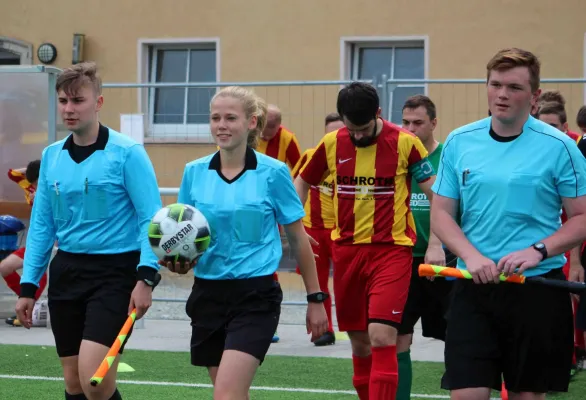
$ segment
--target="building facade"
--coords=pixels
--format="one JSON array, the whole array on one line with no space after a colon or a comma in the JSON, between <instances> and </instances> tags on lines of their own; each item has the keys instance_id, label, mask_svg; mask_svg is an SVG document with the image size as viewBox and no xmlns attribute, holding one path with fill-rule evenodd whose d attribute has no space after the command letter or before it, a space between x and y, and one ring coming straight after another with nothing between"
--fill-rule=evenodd
<instances>
[{"instance_id":1,"label":"building facade","mask_svg":"<svg viewBox=\"0 0 586 400\"><path fill-rule=\"evenodd\" d=\"M425 79L463 79L486 78L485 65L494 52L504 47L523 47L538 54L542 62L542 78L580 78L585 76L586 4L583 0L565 0L563 6L546 0L532 0L479 2L460 0L426 2L370 0L359 2L349 0L289 1L262 0L209 2L182 0L163 2L155 0L53 1L19 0L3 4L0 16L0 64L42 64L38 55L49 61L54 50L57 57L47 65L64 68L74 60L97 61L104 83L162 83L205 82L210 86L201 88L170 87L162 88L104 88L105 101L100 120L115 129L120 129L120 114L143 114L145 121L145 145L157 171L160 187L177 187L186 162L214 151L208 125L209 102L218 82L329 81L356 79ZM384 116L400 124L402 101L411 94L427 93L438 106L438 135L441 140L455 127L487 115L485 87L481 84L423 84L405 83L380 93L388 96ZM323 118L335 108L336 94L340 86L336 84L267 86L260 84L253 88L269 102L279 105L283 112L283 124L296 134L303 149L315 145L323 134ZM585 101L584 84L555 84L546 87L560 89L566 97L570 127L575 128L575 113Z\"/></svg>"}]
</instances>

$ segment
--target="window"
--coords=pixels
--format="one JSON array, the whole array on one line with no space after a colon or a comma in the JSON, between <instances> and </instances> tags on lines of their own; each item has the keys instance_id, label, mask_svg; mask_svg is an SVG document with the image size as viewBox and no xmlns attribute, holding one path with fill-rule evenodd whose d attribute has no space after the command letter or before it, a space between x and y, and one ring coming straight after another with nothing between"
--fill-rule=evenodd
<instances>
[{"instance_id":1,"label":"window","mask_svg":"<svg viewBox=\"0 0 586 400\"><path fill-rule=\"evenodd\" d=\"M15 54L11 52L1 49L0 50L0 65L20 65L20 55Z\"/></svg>"},{"instance_id":2,"label":"window","mask_svg":"<svg viewBox=\"0 0 586 400\"><path fill-rule=\"evenodd\" d=\"M356 41L347 44L349 67L349 73L347 77L354 80L370 80L375 79L377 83L381 83L383 73L389 79L425 79L425 46L423 40L394 42L384 41ZM383 109L383 115L392 122L400 125L402 121L402 106L408 97L418 94L426 94L426 84L400 84L398 85L389 85L388 90L389 95L387 109ZM386 104L382 98L382 89L378 88L381 104Z\"/></svg>"},{"instance_id":3,"label":"window","mask_svg":"<svg viewBox=\"0 0 586 400\"><path fill-rule=\"evenodd\" d=\"M149 135L156 138L163 138L178 137L207 142L211 141L209 126L209 104L216 91L216 87L197 88L174 87L170 88L149 88L148 103L150 122ZM217 49L215 43L198 43L193 45L183 44L174 44L150 45L148 49L149 65L149 82L160 83L217 82Z\"/></svg>"},{"instance_id":4,"label":"window","mask_svg":"<svg viewBox=\"0 0 586 400\"><path fill-rule=\"evenodd\" d=\"M32 45L26 42L6 37L0 36L0 65L32 65Z\"/></svg>"}]
</instances>

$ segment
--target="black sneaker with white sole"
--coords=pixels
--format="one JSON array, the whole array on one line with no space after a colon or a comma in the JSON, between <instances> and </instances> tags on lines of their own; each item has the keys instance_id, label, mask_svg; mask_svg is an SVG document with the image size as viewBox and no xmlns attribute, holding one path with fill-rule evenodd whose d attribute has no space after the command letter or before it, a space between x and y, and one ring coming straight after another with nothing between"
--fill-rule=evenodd
<instances>
[{"instance_id":1,"label":"black sneaker with white sole","mask_svg":"<svg viewBox=\"0 0 586 400\"><path fill-rule=\"evenodd\" d=\"M314 342L315 346L324 346L331 345L335 344L335 336L333 332L327 332L324 334Z\"/></svg>"}]
</instances>

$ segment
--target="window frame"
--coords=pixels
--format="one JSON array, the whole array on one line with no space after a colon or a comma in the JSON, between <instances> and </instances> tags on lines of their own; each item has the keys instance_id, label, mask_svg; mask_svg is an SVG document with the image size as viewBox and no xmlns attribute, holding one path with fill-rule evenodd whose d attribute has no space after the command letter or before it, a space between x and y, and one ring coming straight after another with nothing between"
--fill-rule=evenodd
<instances>
[{"instance_id":1,"label":"window frame","mask_svg":"<svg viewBox=\"0 0 586 400\"><path fill-rule=\"evenodd\" d=\"M9 37L5 36L0 36L0 48L4 50L12 53L20 58L20 65L26 66L27 65L32 65L33 57L33 48L32 44L24 41Z\"/></svg>"},{"instance_id":2,"label":"window frame","mask_svg":"<svg viewBox=\"0 0 586 400\"><path fill-rule=\"evenodd\" d=\"M154 124L155 88L138 88L138 108L146 117L147 124L145 135L145 143L195 143L210 144L214 142L210 132L209 124ZM168 50L179 49L183 50L200 49L215 49L216 55L216 83L221 82L220 69L220 38L170 38L168 39L139 39L138 49L139 55L138 60L139 82L148 84L155 82L156 66L158 50ZM185 90L184 117L188 106L187 101L189 90ZM186 74L189 73L190 56L187 59ZM184 81L187 81L187 74ZM220 89L216 86L215 90Z\"/></svg>"},{"instance_id":3,"label":"window frame","mask_svg":"<svg viewBox=\"0 0 586 400\"><path fill-rule=\"evenodd\" d=\"M423 66L424 74L423 79L428 79L429 63L429 36L391 36L389 37L342 37L341 40L340 80L357 80L360 59L359 54L361 49L366 48L388 48L392 49L393 55L393 62L387 79L393 79L394 73L394 63L395 49L403 47L423 47L424 57ZM387 89L388 99L382 99L382 104L386 104L388 109L384 112L385 118L391 122L392 118L393 90L389 90L395 87L422 87L424 95L428 95L428 84L388 84ZM372 76L364 79L372 79ZM377 82L377 86L382 84Z\"/></svg>"}]
</instances>

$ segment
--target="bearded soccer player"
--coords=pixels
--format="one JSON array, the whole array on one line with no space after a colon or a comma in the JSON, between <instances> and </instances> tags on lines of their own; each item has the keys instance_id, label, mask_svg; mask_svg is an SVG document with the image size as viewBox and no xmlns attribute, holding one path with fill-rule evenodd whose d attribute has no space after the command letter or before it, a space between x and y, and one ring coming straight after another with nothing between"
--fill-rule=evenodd
<instances>
[{"instance_id":1,"label":"bearded soccer player","mask_svg":"<svg viewBox=\"0 0 586 400\"><path fill-rule=\"evenodd\" d=\"M329 175L335 176L334 208L336 217L336 227L333 233L334 291L339 329L348 333L352 347L354 372L353 383L360 399L381 400L395 400L398 382L397 344L397 330L402 320L403 309L408 296L412 267L412 248L416 240L415 223L410 209L411 181L413 176L429 199L435 173L427 158L428 152L417 137L380 117L379 97L374 86L361 82L353 82L338 93L337 109L346 127L325 135L295 181L298 194L304 204L310 185L318 185Z\"/></svg>"},{"instance_id":2,"label":"bearded soccer player","mask_svg":"<svg viewBox=\"0 0 586 400\"><path fill-rule=\"evenodd\" d=\"M36 191L40 168L40 160L35 160L28 163L27 168L15 169L10 169L8 172L9 179L16 183L23 189L27 204L32 207L33 202ZM0 273L9 288L18 296L20 296L21 290L20 282L21 278L17 271L23 267L24 260L25 248L23 247L15 251L0 262ZM47 284L47 276L45 272L39 283L39 287L34 295L37 300L42 294ZM17 326L21 326L20 320L14 316L5 320L8 325Z\"/></svg>"},{"instance_id":3,"label":"bearded soccer player","mask_svg":"<svg viewBox=\"0 0 586 400\"><path fill-rule=\"evenodd\" d=\"M311 186L308 195L308 200L304 203L305 216L302 221L307 234L315 239L318 245L312 245L312 249L317 256L315 259L320 289L324 293L330 294L328 285L329 281L332 243L331 238L332 231L335 226L335 220L333 200L333 180L330 175L318 186ZM323 346L335 344L335 337L332 318L332 299L328 297L324 302L328 320L328 331L314 342L314 346ZM342 128L344 125L338 113L331 113L326 116L325 123L325 132L328 133ZM292 172L293 178L297 177L301 168L316 150L312 148L305 151ZM297 273L301 274L298 266Z\"/></svg>"}]
</instances>

